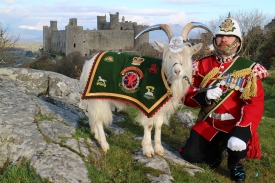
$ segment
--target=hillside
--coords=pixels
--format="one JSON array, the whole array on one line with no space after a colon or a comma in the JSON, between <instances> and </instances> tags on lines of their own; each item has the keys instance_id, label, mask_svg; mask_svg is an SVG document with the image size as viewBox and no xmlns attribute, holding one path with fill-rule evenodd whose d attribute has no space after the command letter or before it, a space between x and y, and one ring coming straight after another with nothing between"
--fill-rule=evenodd
<instances>
[{"instance_id":1,"label":"hillside","mask_svg":"<svg viewBox=\"0 0 275 183\"><path fill-rule=\"evenodd\" d=\"M16 49L20 49L26 51L37 51L42 48L43 48L43 41L22 41L24 40L20 41L20 40L16 43L15 48Z\"/></svg>"}]
</instances>

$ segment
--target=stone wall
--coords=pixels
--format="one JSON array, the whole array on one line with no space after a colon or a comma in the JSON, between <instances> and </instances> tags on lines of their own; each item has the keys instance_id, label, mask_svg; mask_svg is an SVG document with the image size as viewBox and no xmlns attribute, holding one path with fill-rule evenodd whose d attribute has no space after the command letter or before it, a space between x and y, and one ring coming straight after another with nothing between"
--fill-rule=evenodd
<instances>
[{"instance_id":1,"label":"stone wall","mask_svg":"<svg viewBox=\"0 0 275 183\"><path fill-rule=\"evenodd\" d=\"M88 54L90 49L102 50L106 50L106 51L111 50L118 51L116 50L128 48L133 49L134 43L134 39L132 39L134 36L134 30L121 30L123 31L118 30L114 31L104 30L100 30L102 31L84 31L84 38L86 42L85 41L84 52L86 54Z\"/></svg>"},{"instance_id":2,"label":"stone wall","mask_svg":"<svg viewBox=\"0 0 275 183\"><path fill-rule=\"evenodd\" d=\"M66 49L66 34L65 30L58 31L56 30L57 31L52 31L51 36L52 34L51 39L51 46L52 50L58 53L61 52L65 53Z\"/></svg>"}]
</instances>

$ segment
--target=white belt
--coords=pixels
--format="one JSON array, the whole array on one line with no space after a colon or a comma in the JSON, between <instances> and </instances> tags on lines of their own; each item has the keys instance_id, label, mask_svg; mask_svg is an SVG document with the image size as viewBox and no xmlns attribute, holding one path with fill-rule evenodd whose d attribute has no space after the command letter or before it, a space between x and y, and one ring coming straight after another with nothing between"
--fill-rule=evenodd
<instances>
[{"instance_id":1,"label":"white belt","mask_svg":"<svg viewBox=\"0 0 275 183\"><path fill-rule=\"evenodd\" d=\"M210 113L209 117L215 119L222 121L227 120L229 120L236 119L229 113L220 114L216 113L212 112L213 113Z\"/></svg>"}]
</instances>

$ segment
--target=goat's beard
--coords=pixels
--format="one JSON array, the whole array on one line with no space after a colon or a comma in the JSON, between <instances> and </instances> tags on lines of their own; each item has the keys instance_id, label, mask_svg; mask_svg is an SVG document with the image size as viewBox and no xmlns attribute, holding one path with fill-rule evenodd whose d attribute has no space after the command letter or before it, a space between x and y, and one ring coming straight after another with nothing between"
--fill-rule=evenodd
<instances>
[{"instance_id":1,"label":"goat's beard","mask_svg":"<svg viewBox=\"0 0 275 183\"><path fill-rule=\"evenodd\" d=\"M178 80L174 80L171 86L171 90L173 94L173 98L176 100L180 99L182 96L184 92L183 89L183 82L182 84L183 80L181 79L176 79Z\"/></svg>"},{"instance_id":2,"label":"goat's beard","mask_svg":"<svg viewBox=\"0 0 275 183\"><path fill-rule=\"evenodd\" d=\"M213 43L216 53L218 54L216 55L223 56L230 56L236 53L238 48L238 45L237 45L239 41L237 38L231 45L225 44L227 43L222 43L219 45L216 44L216 40L213 41L214 45Z\"/></svg>"}]
</instances>

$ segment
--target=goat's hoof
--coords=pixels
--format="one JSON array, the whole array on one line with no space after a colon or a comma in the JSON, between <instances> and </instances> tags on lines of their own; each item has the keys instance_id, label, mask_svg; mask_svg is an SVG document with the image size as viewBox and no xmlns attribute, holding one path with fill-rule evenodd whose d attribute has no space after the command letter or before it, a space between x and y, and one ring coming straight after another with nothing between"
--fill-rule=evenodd
<instances>
[{"instance_id":1,"label":"goat's hoof","mask_svg":"<svg viewBox=\"0 0 275 183\"><path fill-rule=\"evenodd\" d=\"M164 153L162 152L156 152L156 154L160 156L164 156Z\"/></svg>"},{"instance_id":2,"label":"goat's hoof","mask_svg":"<svg viewBox=\"0 0 275 183\"><path fill-rule=\"evenodd\" d=\"M145 156L149 158L154 157L154 154L148 153L146 153Z\"/></svg>"}]
</instances>

